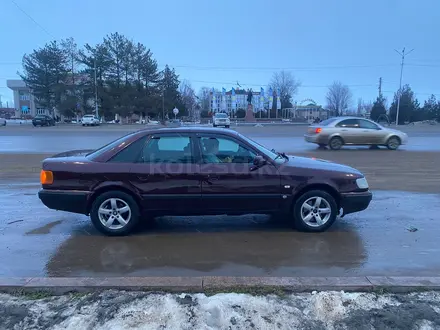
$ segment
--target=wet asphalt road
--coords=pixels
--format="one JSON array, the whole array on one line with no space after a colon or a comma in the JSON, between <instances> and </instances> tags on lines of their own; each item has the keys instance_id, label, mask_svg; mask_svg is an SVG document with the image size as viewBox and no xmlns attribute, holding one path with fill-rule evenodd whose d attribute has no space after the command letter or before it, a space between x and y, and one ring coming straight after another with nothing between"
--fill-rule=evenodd
<instances>
[{"instance_id":1,"label":"wet asphalt road","mask_svg":"<svg viewBox=\"0 0 440 330\"><path fill-rule=\"evenodd\" d=\"M22 127L11 126L0 129L0 153L13 153L17 152L24 153L61 152L68 150L81 149L94 149L102 146L128 133L142 128L142 125L126 126L111 126L89 127L66 125L62 125L55 127L35 127L30 126ZM245 126L231 127L270 148L275 148L280 151L293 152L316 150L316 145L305 142L303 137L307 126L279 125L262 127ZM440 125L428 126L404 126L398 128L408 133L409 137L409 145L402 146L402 150L417 151L440 151Z\"/></svg>"},{"instance_id":2,"label":"wet asphalt road","mask_svg":"<svg viewBox=\"0 0 440 330\"><path fill-rule=\"evenodd\" d=\"M11 185L1 187L2 217L0 224L0 277L27 276L182 276L205 275L256 276L328 276L381 275L432 276L440 274L440 246L438 242L438 215L440 211L440 197L437 195L382 191L375 192L371 207L366 211L339 219L328 232L317 234L298 233L281 221L263 216L227 217L171 217L157 218L152 228L143 227L134 236L109 238L98 234L85 216L47 210L39 201L36 195L39 187L31 184Z\"/></svg>"},{"instance_id":3,"label":"wet asphalt road","mask_svg":"<svg viewBox=\"0 0 440 330\"><path fill-rule=\"evenodd\" d=\"M119 238L104 237L95 231L87 217L47 209L38 199L38 173L26 169L34 163L27 163L26 159L8 165L8 172L16 167L25 174L8 173L0 183L0 198L2 205L0 216L0 277L24 276L165 276L217 275L246 276L323 276L388 275L427 276L440 274L439 216L440 195L386 190L397 189L420 192L440 192L440 179L436 165L438 153L407 152L413 150L438 150L440 143L440 127L407 128L411 143L400 152L374 151L319 152L319 157L336 161L343 157L345 163L357 167L371 178L375 198L367 210L341 219L327 232L319 234L307 234L294 231L287 224L263 216L225 217L158 218L152 228L142 228L135 236ZM21 127L0 130L0 153L49 153L75 149L96 148L136 128L125 127L71 128L62 127L44 128ZM316 147L303 142L304 127L281 127L269 128L239 127L238 130L271 147L287 151L316 151Z\"/></svg>"}]
</instances>

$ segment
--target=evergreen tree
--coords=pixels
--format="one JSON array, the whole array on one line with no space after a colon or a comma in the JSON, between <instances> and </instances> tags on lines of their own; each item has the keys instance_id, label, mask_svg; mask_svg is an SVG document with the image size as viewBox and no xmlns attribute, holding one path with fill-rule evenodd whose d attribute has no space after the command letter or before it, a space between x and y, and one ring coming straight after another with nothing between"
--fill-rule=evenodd
<instances>
[{"instance_id":1,"label":"evergreen tree","mask_svg":"<svg viewBox=\"0 0 440 330\"><path fill-rule=\"evenodd\" d=\"M68 75L68 70L67 55L64 49L58 45L56 41L52 41L42 48L35 50L30 54L23 57L23 73L18 73L26 84L31 90L39 106L47 109L53 116L53 110L59 107L62 101L62 97L66 88L66 79Z\"/></svg>"},{"instance_id":2,"label":"evergreen tree","mask_svg":"<svg viewBox=\"0 0 440 330\"><path fill-rule=\"evenodd\" d=\"M373 106L371 110L370 117L373 121L377 121L381 115L385 115L386 114L386 110L385 105L386 99L382 96L384 95L379 95L373 105Z\"/></svg>"},{"instance_id":3,"label":"evergreen tree","mask_svg":"<svg viewBox=\"0 0 440 330\"><path fill-rule=\"evenodd\" d=\"M159 87L162 93L163 93L165 110L165 115L172 116L172 110L174 107L178 107L181 103L179 92L178 90L180 82L179 81L179 77L176 73L174 69L170 69L170 68L167 64L162 72L162 76L159 83Z\"/></svg>"},{"instance_id":4,"label":"evergreen tree","mask_svg":"<svg viewBox=\"0 0 440 330\"><path fill-rule=\"evenodd\" d=\"M401 90L397 91L394 96L393 102L390 108L390 115L391 121L396 121L398 97L400 96L399 124L403 124L412 120L413 112L419 109L419 104L414 94L409 85L404 85Z\"/></svg>"}]
</instances>

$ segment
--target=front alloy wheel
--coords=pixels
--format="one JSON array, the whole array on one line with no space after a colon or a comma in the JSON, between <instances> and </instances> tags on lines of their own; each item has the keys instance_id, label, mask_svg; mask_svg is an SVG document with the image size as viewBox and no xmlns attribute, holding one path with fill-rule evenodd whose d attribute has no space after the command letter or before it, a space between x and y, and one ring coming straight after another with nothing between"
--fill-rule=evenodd
<instances>
[{"instance_id":1,"label":"front alloy wheel","mask_svg":"<svg viewBox=\"0 0 440 330\"><path fill-rule=\"evenodd\" d=\"M300 230L305 231L320 232L324 231L330 227L336 219L338 211L337 204L334 198L327 192L319 190L313 190L305 193L297 200L294 206L294 225Z\"/></svg>"},{"instance_id":2,"label":"front alloy wheel","mask_svg":"<svg viewBox=\"0 0 440 330\"><path fill-rule=\"evenodd\" d=\"M387 142L387 148L390 150L396 150L398 149L400 145L400 141L397 137L393 136L394 137L390 137Z\"/></svg>"}]
</instances>

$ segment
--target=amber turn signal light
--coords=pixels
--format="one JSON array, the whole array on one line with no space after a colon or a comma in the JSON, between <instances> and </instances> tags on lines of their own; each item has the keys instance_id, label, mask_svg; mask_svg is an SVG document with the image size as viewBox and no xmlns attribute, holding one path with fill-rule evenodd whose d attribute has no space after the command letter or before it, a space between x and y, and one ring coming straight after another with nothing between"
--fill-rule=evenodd
<instances>
[{"instance_id":1,"label":"amber turn signal light","mask_svg":"<svg viewBox=\"0 0 440 330\"><path fill-rule=\"evenodd\" d=\"M48 171L42 170L40 174L40 180L41 184L45 185L52 184L53 182L53 173L50 171Z\"/></svg>"},{"instance_id":2,"label":"amber turn signal light","mask_svg":"<svg viewBox=\"0 0 440 330\"><path fill-rule=\"evenodd\" d=\"M316 128L315 133L317 134L321 133L322 129L323 128Z\"/></svg>"}]
</instances>

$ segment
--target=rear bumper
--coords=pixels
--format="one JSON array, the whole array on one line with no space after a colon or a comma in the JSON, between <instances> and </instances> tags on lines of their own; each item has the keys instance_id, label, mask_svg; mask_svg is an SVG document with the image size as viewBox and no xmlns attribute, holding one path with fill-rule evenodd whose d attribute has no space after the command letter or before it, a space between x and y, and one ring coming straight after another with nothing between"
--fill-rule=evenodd
<instances>
[{"instance_id":1,"label":"rear bumper","mask_svg":"<svg viewBox=\"0 0 440 330\"><path fill-rule=\"evenodd\" d=\"M341 194L341 205L340 205L343 210L342 216L345 216L347 214L358 212L365 210L369 205L372 199L372 193L369 191L363 192L345 193Z\"/></svg>"},{"instance_id":2,"label":"rear bumper","mask_svg":"<svg viewBox=\"0 0 440 330\"><path fill-rule=\"evenodd\" d=\"M45 206L51 209L58 210L75 213L84 214L88 215L87 208L88 202L92 192L84 191L77 191L51 190L47 190L43 189L38 192L39 198Z\"/></svg>"},{"instance_id":3,"label":"rear bumper","mask_svg":"<svg viewBox=\"0 0 440 330\"><path fill-rule=\"evenodd\" d=\"M305 134L304 137L305 141L310 143L323 144L327 144L327 141L323 137L318 134L312 134L314 135L309 134Z\"/></svg>"}]
</instances>

